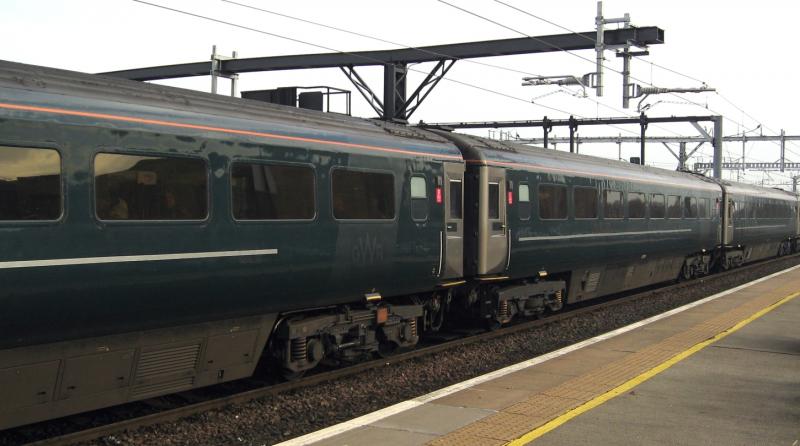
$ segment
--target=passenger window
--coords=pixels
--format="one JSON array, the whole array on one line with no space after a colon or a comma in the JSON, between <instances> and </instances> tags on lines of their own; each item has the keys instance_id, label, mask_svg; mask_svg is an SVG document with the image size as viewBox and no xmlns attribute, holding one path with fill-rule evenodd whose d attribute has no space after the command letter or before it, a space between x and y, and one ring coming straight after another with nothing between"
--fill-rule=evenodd
<instances>
[{"instance_id":1,"label":"passenger window","mask_svg":"<svg viewBox=\"0 0 800 446\"><path fill-rule=\"evenodd\" d=\"M598 193L596 188L580 187L574 187L574 206L575 218L580 219L593 219L598 217Z\"/></svg>"},{"instance_id":2,"label":"passenger window","mask_svg":"<svg viewBox=\"0 0 800 446\"><path fill-rule=\"evenodd\" d=\"M539 216L541 220L556 219L567 219L567 190L566 186L552 185L540 185L538 190L539 194Z\"/></svg>"},{"instance_id":3,"label":"passenger window","mask_svg":"<svg viewBox=\"0 0 800 446\"><path fill-rule=\"evenodd\" d=\"M522 220L529 220L531 217L531 207L529 185L527 184L520 184L518 191L518 204L519 218Z\"/></svg>"},{"instance_id":4,"label":"passenger window","mask_svg":"<svg viewBox=\"0 0 800 446\"><path fill-rule=\"evenodd\" d=\"M499 194L500 192L499 187L499 183L489 183L488 194L488 219L499 219L499 200L500 202Z\"/></svg>"},{"instance_id":5,"label":"passenger window","mask_svg":"<svg viewBox=\"0 0 800 446\"><path fill-rule=\"evenodd\" d=\"M450 216L451 219L462 219L462 181L458 180L449 180L449 194Z\"/></svg>"},{"instance_id":6,"label":"passenger window","mask_svg":"<svg viewBox=\"0 0 800 446\"><path fill-rule=\"evenodd\" d=\"M635 192L628 193L628 198L629 218L638 219L645 218L645 207L646 207L644 194Z\"/></svg>"},{"instance_id":7,"label":"passenger window","mask_svg":"<svg viewBox=\"0 0 800 446\"><path fill-rule=\"evenodd\" d=\"M710 200L707 198L701 198L698 202L698 216L702 219L706 219L710 218Z\"/></svg>"},{"instance_id":8,"label":"passenger window","mask_svg":"<svg viewBox=\"0 0 800 446\"><path fill-rule=\"evenodd\" d=\"M609 219L616 219L623 218L624 214L622 198L622 191L604 190L604 218Z\"/></svg>"},{"instance_id":9,"label":"passenger window","mask_svg":"<svg viewBox=\"0 0 800 446\"><path fill-rule=\"evenodd\" d=\"M202 220L208 216L208 204L207 185L208 179L206 163L201 159L146 156L102 153L96 155L94 165L96 214L101 220Z\"/></svg>"},{"instance_id":10,"label":"passenger window","mask_svg":"<svg viewBox=\"0 0 800 446\"><path fill-rule=\"evenodd\" d=\"M665 217L665 200L664 195L660 194L654 194L651 196L650 209L650 218L652 219Z\"/></svg>"},{"instance_id":11,"label":"passenger window","mask_svg":"<svg viewBox=\"0 0 800 446\"><path fill-rule=\"evenodd\" d=\"M412 176L410 184L411 206L412 219L416 221L425 221L428 217L428 211L429 203L427 195L427 187L426 178L419 176Z\"/></svg>"},{"instance_id":12,"label":"passenger window","mask_svg":"<svg viewBox=\"0 0 800 446\"><path fill-rule=\"evenodd\" d=\"M667 218L673 219L677 218L681 218L682 214L681 197L673 195L669 195L667 198Z\"/></svg>"},{"instance_id":13,"label":"passenger window","mask_svg":"<svg viewBox=\"0 0 800 446\"><path fill-rule=\"evenodd\" d=\"M697 218L698 214L697 205L697 199L693 197L684 197L684 216L687 218Z\"/></svg>"},{"instance_id":14,"label":"passenger window","mask_svg":"<svg viewBox=\"0 0 800 446\"><path fill-rule=\"evenodd\" d=\"M395 215L394 175L383 173L357 171L341 169L334 169L332 175L332 192L334 216L338 219L393 219Z\"/></svg>"},{"instance_id":15,"label":"passenger window","mask_svg":"<svg viewBox=\"0 0 800 446\"><path fill-rule=\"evenodd\" d=\"M303 220L313 219L315 214L314 172L310 167L253 163L234 163L231 170L232 204L234 218L241 220L284 220L288 219Z\"/></svg>"},{"instance_id":16,"label":"passenger window","mask_svg":"<svg viewBox=\"0 0 800 446\"><path fill-rule=\"evenodd\" d=\"M29 221L56 220L62 215L61 170L61 161L59 153L52 149L29 148L0 146L0 221Z\"/></svg>"}]
</instances>

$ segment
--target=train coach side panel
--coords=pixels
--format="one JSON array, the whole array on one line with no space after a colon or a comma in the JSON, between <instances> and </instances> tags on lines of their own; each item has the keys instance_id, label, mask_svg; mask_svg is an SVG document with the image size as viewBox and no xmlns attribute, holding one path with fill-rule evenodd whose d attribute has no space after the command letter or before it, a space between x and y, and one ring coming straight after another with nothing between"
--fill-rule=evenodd
<instances>
[{"instance_id":1,"label":"train coach side panel","mask_svg":"<svg viewBox=\"0 0 800 446\"><path fill-rule=\"evenodd\" d=\"M3 144L27 147L51 147L60 151L65 210L60 220L47 222L4 222L0 224L0 279L4 285L0 295L0 348L261 314L267 314L357 301L370 292L379 292L385 296L402 295L433 288L441 271L443 207L434 201L436 178L443 176L442 162L429 157L373 155L365 151L354 153L302 142L274 144L255 137L226 137L197 130L145 129L140 125L94 122L73 118L59 124L59 117L27 115L23 121L18 113L0 121ZM209 197L207 217L196 221L104 221L96 216L93 165L96 152L195 158L206 163ZM273 162L310 167L314 173L315 211L312 219L301 221L236 221L231 214L231 163L236 162ZM392 208L384 220L335 219L331 197L331 173L338 169L388 174L394 192ZM410 188L413 175L424 179L424 215L412 216ZM152 175L140 176L139 181L154 181Z\"/></svg>"},{"instance_id":2,"label":"train coach side panel","mask_svg":"<svg viewBox=\"0 0 800 446\"><path fill-rule=\"evenodd\" d=\"M692 189L676 185L657 184L619 179L557 175L545 172L514 171L508 175L514 182L518 198L520 185L529 189L530 203L517 201L509 213L510 227L515 228L512 243L510 276L515 277L534 277L539 270L552 274L566 273L570 284L569 301L577 301L673 279L677 277L686 256L706 250L712 250L717 243L719 218L712 209L718 194L711 188ZM676 218L652 217L651 212L653 196L680 196L680 215ZM684 215L684 200L687 196L695 200L705 200L706 214L701 218ZM563 215L552 215L553 210L544 210L541 206L550 206L553 197L542 197L553 192L564 193L565 209ZM611 213L604 205L606 190L622 198L621 208ZM596 197L596 209L575 209L582 202L575 194L590 194ZM635 214L630 202L632 196L644 199L642 215Z\"/></svg>"}]
</instances>

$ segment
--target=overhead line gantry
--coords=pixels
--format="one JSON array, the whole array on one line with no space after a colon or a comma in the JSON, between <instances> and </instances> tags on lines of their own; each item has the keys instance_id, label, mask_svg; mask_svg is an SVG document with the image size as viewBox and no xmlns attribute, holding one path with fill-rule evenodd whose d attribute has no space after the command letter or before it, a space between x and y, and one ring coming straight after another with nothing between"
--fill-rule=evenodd
<instances>
[{"instance_id":1,"label":"overhead line gantry","mask_svg":"<svg viewBox=\"0 0 800 446\"><path fill-rule=\"evenodd\" d=\"M596 31L471 42L389 50L329 53L243 58L189 63L107 72L98 74L140 81L147 81L200 76L215 75L228 77L242 73L321 68L340 68L383 120L406 122L455 62L463 59L595 49ZM650 26L603 30L603 42L607 45L623 45L634 43L641 47L664 43L664 31L657 27ZM356 68L366 66L384 66L384 85L382 99L359 75ZM408 63L437 62L434 67L409 96L407 81Z\"/></svg>"}]
</instances>

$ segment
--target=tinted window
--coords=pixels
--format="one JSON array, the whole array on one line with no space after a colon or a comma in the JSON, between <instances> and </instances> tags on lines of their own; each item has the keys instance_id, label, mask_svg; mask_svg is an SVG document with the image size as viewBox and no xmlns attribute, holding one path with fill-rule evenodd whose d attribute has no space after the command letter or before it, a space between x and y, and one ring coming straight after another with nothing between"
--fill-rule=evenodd
<instances>
[{"instance_id":1,"label":"tinted window","mask_svg":"<svg viewBox=\"0 0 800 446\"><path fill-rule=\"evenodd\" d=\"M539 192L539 215L541 219L565 219L567 216L567 189L565 186L551 185L540 185L538 190Z\"/></svg>"},{"instance_id":2,"label":"tinted window","mask_svg":"<svg viewBox=\"0 0 800 446\"><path fill-rule=\"evenodd\" d=\"M95 195L97 217L106 220L201 220L207 217L207 171L205 162L197 159L111 154L100 153L95 158Z\"/></svg>"},{"instance_id":3,"label":"tinted window","mask_svg":"<svg viewBox=\"0 0 800 446\"><path fill-rule=\"evenodd\" d=\"M518 202L519 216L521 220L526 220L530 219L531 215L530 191L528 184L520 184L519 187L518 198Z\"/></svg>"},{"instance_id":4,"label":"tinted window","mask_svg":"<svg viewBox=\"0 0 800 446\"><path fill-rule=\"evenodd\" d=\"M297 219L313 219L315 212L314 187L314 173L311 168L303 166L276 165L252 163L235 163L232 168L231 177L233 215L235 219L250 220Z\"/></svg>"},{"instance_id":5,"label":"tinted window","mask_svg":"<svg viewBox=\"0 0 800 446\"><path fill-rule=\"evenodd\" d=\"M710 217L710 200L707 198L701 198L698 202L698 214L699 218L706 219Z\"/></svg>"},{"instance_id":6,"label":"tinted window","mask_svg":"<svg viewBox=\"0 0 800 446\"><path fill-rule=\"evenodd\" d=\"M684 216L687 218L697 218L698 214L697 205L697 199L693 197L684 197Z\"/></svg>"},{"instance_id":7,"label":"tinted window","mask_svg":"<svg viewBox=\"0 0 800 446\"><path fill-rule=\"evenodd\" d=\"M462 182L459 180L449 180L449 196L450 214L450 218L455 219L462 219Z\"/></svg>"},{"instance_id":8,"label":"tinted window","mask_svg":"<svg viewBox=\"0 0 800 446\"><path fill-rule=\"evenodd\" d=\"M669 195L667 198L667 218L681 218L682 214L681 200L680 196Z\"/></svg>"},{"instance_id":9,"label":"tinted window","mask_svg":"<svg viewBox=\"0 0 800 446\"><path fill-rule=\"evenodd\" d=\"M629 218L645 218L645 197L643 193L629 192L628 196Z\"/></svg>"},{"instance_id":10,"label":"tinted window","mask_svg":"<svg viewBox=\"0 0 800 446\"><path fill-rule=\"evenodd\" d=\"M622 198L622 191L604 190L604 198L603 202L604 206L604 218L623 218L624 214Z\"/></svg>"},{"instance_id":11,"label":"tinted window","mask_svg":"<svg viewBox=\"0 0 800 446\"><path fill-rule=\"evenodd\" d=\"M0 220L4 221L25 220L57 220L61 214L61 162L59 153L55 150L49 149L25 148L0 146Z\"/></svg>"},{"instance_id":12,"label":"tinted window","mask_svg":"<svg viewBox=\"0 0 800 446\"><path fill-rule=\"evenodd\" d=\"M499 219L499 183L489 183L488 194L488 215L490 219Z\"/></svg>"},{"instance_id":13,"label":"tinted window","mask_svg":"<svg viewBox=\"0 0 800 446\"><path fill-rule=\"evenodd\" d=\"M339 219L393 219L395 214L394 180L391 174L334 169L332 175L332 191L334 216Z\"/></svg>"},{"instance_id":14,"label":"tinted window","mask_svg":"<svg viewBox=\"0 0 800 446\"><path fill-rule=\"evenodd\" d=\"M651 196L650 211L650 219L659 218L665 218L665 200L664 195L660 194L654 194Z\"/></svg>"},{"instance_id":15,"label":"tinted window","mask_svg":"<svg viewBox=\"0 0 800 446\"><path fill-rule=\"evenodd\" d=\"M574 204L575 218L597 218L598 212L598 197L597 188L577 187L574 190Z\"/></svg>"},{"instance_id":16,"label":"tinted window","mask_svg":"<svg viewBox=\"0 0 800 446\"><path fill-rule=\"evenodd\" d=\"M429 203L427 197L427 183L425 178L420 176L412 176L410 184L412 214L412 219L420 221L428 219L428 209Z\"/></svg>"}]
</instances>

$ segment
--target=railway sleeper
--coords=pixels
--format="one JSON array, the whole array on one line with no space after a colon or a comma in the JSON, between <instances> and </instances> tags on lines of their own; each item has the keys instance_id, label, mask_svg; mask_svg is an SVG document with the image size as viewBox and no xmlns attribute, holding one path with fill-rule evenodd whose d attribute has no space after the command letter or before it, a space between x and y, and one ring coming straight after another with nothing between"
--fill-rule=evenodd
<instances>
[{"instance_id":1,"label":"railway sleeper","mask_svg":"<svg viewBox=\"0 0 800 446\"><path fill-rule=\"evenodd\" d=\"M494 286L489 289L489 299L483 299L482 314L491 324L506 324L518 315L525 317L539 316L548 311L557 311L563 308L566 285L565 281L559 280L555 281L541 281L530 283L521 283L502 287Z\"/></svg>"},{"instance_id":2,"label":"railway sleeper","mask_svg":"<svg viewBox=\"0 0 800 446\"><path fill-rule=\"evenodd\" d=\"M415 346L419 339L417 320L423 316L423 305L394 305L382 304L368 304L364 307L355 309L344 306L325 314L304 315L296 316L283 320L276 329L270 348L272 357L276 359L285 376L289 377L301 374L319 365L325 359L333 361L352 361L373 353L384 355L392 352L396 349Z\"/></svg>"}]
</instances>

